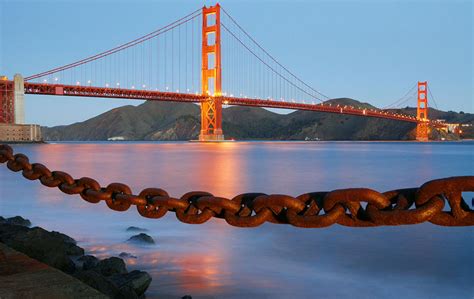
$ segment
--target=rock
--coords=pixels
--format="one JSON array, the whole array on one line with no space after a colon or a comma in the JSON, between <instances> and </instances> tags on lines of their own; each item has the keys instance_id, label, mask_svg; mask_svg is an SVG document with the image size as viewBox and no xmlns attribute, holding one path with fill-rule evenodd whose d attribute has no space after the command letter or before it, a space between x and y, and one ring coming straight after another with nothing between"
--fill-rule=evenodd
<instances>
[{"instance_id":1,"label":"rock","mask_svg":"<svg viewBox=\"0 0 474 299\"><path fill-rule=\"evenodd\" d=\"M183 299L192 299L192 296L188 295L186 295L181 298Z\"/></svg>"},{"instance_id":2,"label":"rock","mask_svg":"<svg viewBox=\"0 0 474 299\"><path fill-rule=\"evenodd\" d=\"M131 227L128 227L126 231L133 232L143 232L148 231L147 229L133 226L129 226Z\"/></svg>"},{"instance_id":3,"label":"rock","mask_svg":"<svg viewBox=\"0 0 474 299\"><path fill-rule=\"evenodd\" d=\"M84 255L84 250L76 245L71 243L64 242L63 237L57 235L49 232L39 227L29 228L23 226L4 224L0 226L0 241L13 248L31 257L67 273L71 273L75 271L75 265L70 256L80 256Z\"/></svg>"},{"instance_id":4,"label":"rock","mask_svg":"<svg viewBox=\"0 0 474 299\"><path fill-rule=\"evenodd\" d=\"M24 217L19 216L15 216L15 217L8 218L6 219L6 223L14 225L24 226L29 227L31 226L31 222L27 219L22 218Z\"/></svg>"},{"instance_id":5,"label":"rock","mask_svg":"<svg viewBox=\"0 0 474 299\"><path fill-rule=\"evenodd\" d=\"M135 270L131 272L126 274L116 274L110 277L110 280L120 289L126 287L130 287L135 293L139 297L145 293L150 284L152 280L151 276L147 272Z\"/></svg>"},{"instance_id":6,"label":"rock","mask_svg":"<svg viewBox=\"0 0 474 299\"><path fill-rule=\"evenodd\" d=\"M118 287L111 281L99 273L91 270L81 270L76 272L73 276L81 281L111 298L117 298L120 291Z\"/></svg>"},{"instance_id":7,"label":"rock","mask_svg":"<svg viewBox=\"0 0 474 299\"><path fill-rule=\"evenodd\" d=\"M119 255L119 257L124 258L135 258L136 260L137 256L135 256L129 253L125 252L121 252Z\"/></svg>"},{"instance_id":8,"label":"rock","mask_svg":"<svg viewBox=\"0 0 474 299\"><path fill-rule=\"evenodd\" d=\"M96 267L99 261L95 256L89 255L84 255L77 260L82 263L82 270L89 270Z\"/></svg>"},{"instance_id":9,"label":"rock","mask_svg":"<svg viewBox=\"0 0 474 299\"><path fill-rule=\"evenodd\" d=\"M30 230L28 227L18 226L5 223L4 224L0 224L0 242L4 243L8 240L12 238L16 235L21 233L25 233Z\"/></svg>"},{"instance_id":10,"label":"rock","mask_svg":"<svg viewBox=\"0 0 474 299\"><path fill-rule=\"evenodd\" d=\"M125 262L120 258L115 257L112 257L99 261L97 265L92 269L95 271L100 273L105 276L110 276L114 274L126 274L127 272Z\"/></svg>"},{"instance_id":11,"label":"rock","mask_svg":"<svg viewBox=\"0 0 474 299\"><path fill-rule=\"evenodd\" d=\"M142 243L149 244L155 244L155 242L152 237L144 233L140 233L140 234L132 236L132 237L128 239L128 242Z\"/></svg>"},{"instance_id":12,"label":"rock","mask_svg":"<svg viewBox=\"0 0 474 299\"><path fill-rule=\"evenodd\" d=\"M53 230L50 234L56 237L57 237L61 238L64 242L69 243L76 245L78 243L74 239L62 233L54 231Z\"/></svg>"},{"instance_id":13,"label":"rock","mask_svg":"<svg viewBox=\"0 0 474 299\"><path fill-rule=\"evenodd\" d=\"M4 217L0 216L0 224L2 224L6 223L6 219Z\"/></svg>"}]
</instances>

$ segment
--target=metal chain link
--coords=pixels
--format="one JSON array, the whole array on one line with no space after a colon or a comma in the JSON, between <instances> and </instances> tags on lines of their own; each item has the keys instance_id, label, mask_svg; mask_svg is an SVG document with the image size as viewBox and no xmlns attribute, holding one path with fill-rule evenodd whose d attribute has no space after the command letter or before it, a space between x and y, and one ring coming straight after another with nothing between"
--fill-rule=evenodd
<instances>
[{"instance_id":1,"label":"metal chain link","mask_svg":"<svg viewBox=\"0 0 474 299\"><path fill-rule=\"evenodd\" d=\"M56 187L66 194L78 194L85 200L91 203L105 202L110 209L117 211L127 211L133 204L141 216L149 218L161 218L168 212L174 212L180 221L191 224L201 224L213 217L222 218L230 225L241 227L255 227L267 222L293 225L297 227L314 228L326 227L336 224L353 227L364 227L390 225L402 225L415 224L428 221L435 224L445 226L474 226L474 212L462 197L462 192L474 192L474 176L453 177L429 181L418 188L394 190L382 193L369 189L360 188L344 189L327 192L316 192L303 194L296 197L285 195L269 195L261 193L247 193L238 195L231 199L214 196L207 192L195 191L186 193L180 198L171 197L165 190L157 188L148 188L141 191L138 195L134 195L130 187L120 183L113 183L103 188L95 179L84 177L76 180L67 173L60 171L51 171L44 165L37 163L31 164L27 156L13 153L13 149L7 145L0 145L0 163L7 163L7 167L14 172L21 171L23 176L30 180L38 180L47 187ZM446 202L450 206L445 209Z\"/></svg>"}]
</instances>

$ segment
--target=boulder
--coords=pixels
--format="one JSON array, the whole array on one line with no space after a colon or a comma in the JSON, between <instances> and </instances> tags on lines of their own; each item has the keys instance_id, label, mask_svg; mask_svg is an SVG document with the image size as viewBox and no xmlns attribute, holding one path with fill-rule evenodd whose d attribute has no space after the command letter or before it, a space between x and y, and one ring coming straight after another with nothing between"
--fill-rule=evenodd
<instances>
[{"instance_id":1,"label":"boulder","mask_svg":"<svg viewBox=\"0 0 474 299\"><path fill-rule=\"evenodd\" d=\"M31 225L31 224L30 220L24 218L20 216L16 216L14 217L8 218L6 219L6 223L14 225L24 226L26 227L30 227Z\"/></svg>"},{"instance_id":2,"label":"boulder","mask_svg":"<svg viewBox=\"0 0 474 299\"><path fill-rule=\"evenodd\" d=\"M80 256L84 255L84 250L76 245L71 243L64 242L63 237L51 233L39 227L29 228L23 226L3 224L0 228L0 240L8 246L44 263L70 274L75 271L75 265L69 256Z\"/></svg>"},{"instance_id":3,"label":"boulder","mask_svg":"<svg viewBox=\"0 0 474 299\"><path fill-rule=\"evenodd\" d=\"M125 262L120 258L115 257L112 257L102 260L97 263L96 267L93 268L93 270L105 276L110 276L114 274L126 274L127 272Z\"/></svg>"},{"instance_id":4,"label":"boulder","mask_svg":"<svg viewBox=\"0 0 474 299\"><path fill-rule=\"evenodd\" d=\"M121 252L119 255L120 258L135 258L136 260L137 256L135 256L130 253L125 252Z\"/></svg>"},{"instance_id":5,"label":"boulder","mask_svg":"<svg viewBox=\"0 0 474 299\"><path fill-rule=\"evenodd\" d=\"M53 230L50 234L53 236L57 237L63 240L64 242L69 243L76 245L77 244L76 240L62 233L54 231Z\"/></svg>"},{"instance_id":6,"label":"boulder","mask_svg":"<svg viewBox=\"0 0 474 299\"><path fill-rule=\"evenodd\" d=\"M111 298L118 298L119 290L114 283L99 273L91 270L80 270L76 272L72 275L81 281Z\"/></svg>"},{"instance_id":7,"label":"boulder","mask_svg":"<svg viewBox=\"0 0 474 299\"><path fill-rule=\"evenodd\" d=\"M133 236L128 239L128 242L138 243L147 244L155 244L155 243L154 239L150 236L144 233L139 233L141 234L135 235Z\"/></svg>"},{"instance_id":8,"label":"boulder","mask_svg":"<svg viewBox=\"0 0 474 299\"><path fill-rule=\"evenodd\" d=\"M0 216L0 224L2 224L6 223L6 219L4 217Z\"/></svg>"},{"instance_id":9,"label":"boulder","mask_svg":"<svg viewBox=\"0 0 474 299\"><path fill-rule=\"evenodd\" d=\"M192 299L192 296L188 295L186 295L181 298L183 299Z\"/></svg>"},{"instance_id":10,"label":"boulder","mask_svg":"<svg viewBox=\"0 0 474 299\"><path fill-rule=\"evenodd\" d=\"M28 227L19 226L15 225L7 224L6 222L2 224L0 224L0 242L6 243L7 241L8 240L12 238L18 234L25 233L30 230Z\"/></svg>"},{"instance_id":11,"label":"boulder","mask_svg":"<svg viewBox=\"0 0 474 299\"><path fill-rule=\"evenodd\" d=\"M143 232L148 231L147 229L134 226L129 226L131 227L128 227L126 231L131 232Z\"/></svg>"},{"instance_id":12,"label":"boulder","mask_svg":"<svg viewBox=\"0 0 474 299\"><path fill-rule=\"evenodd\" d=\"M151 276L147 272L135 270L131 272L124 274L116 274L110 277L110 279L119 289L126 288L131 288L135 293L139 297L143 295L149 286L152 280Z\"/></svg>"},{"instance_id":13,"label":"boulder","mask_svg":"<svg viewBox=\"0 0 474 299\"><path fill-rule=\"evenodd\" d=\"M82 264L82 270L89 270L96 267L99 261L95 256L89 255L85 255L81 257L77 260Z\"/></svg>"}]
</instances>

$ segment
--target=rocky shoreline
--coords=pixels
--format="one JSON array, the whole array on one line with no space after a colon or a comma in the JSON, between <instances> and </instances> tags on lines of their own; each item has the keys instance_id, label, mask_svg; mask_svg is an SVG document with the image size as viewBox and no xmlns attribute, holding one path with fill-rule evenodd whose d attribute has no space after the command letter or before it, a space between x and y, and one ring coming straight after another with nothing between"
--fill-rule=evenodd
<instances>
[{"instance_id":1,"label":"rocky shoreline","mask_svg":"<svg viewBox=\"0 0 474 299\"><path fill-rule=\"evenodd\" d=\"M145 293L153 279L147 272L136 270L129 272L126 267L124 260L118 257L111 257L100 260L94 256L90 255L85 255L84 249L78 246L74 239L62 233L53 231L50 232L39 227L31 227L31 222L19 216L6 219L0 216L0 242L30 257L66 273L76 278L107 296L111 298L145 298ZM127 257L127 253L121 253L121 256ZM135 241L140 239L138 236Z\"/></svg>"}]
</instances>

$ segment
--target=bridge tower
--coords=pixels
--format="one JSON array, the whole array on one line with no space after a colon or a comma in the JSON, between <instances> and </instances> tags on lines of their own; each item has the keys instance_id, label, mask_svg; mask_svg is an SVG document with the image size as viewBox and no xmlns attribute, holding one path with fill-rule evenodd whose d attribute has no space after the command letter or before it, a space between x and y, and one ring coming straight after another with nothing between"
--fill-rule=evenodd
<instances>
[{"instance_id":1,"label":"bridge tower","mask_svg":"<svg viewBox=\"0 0 474 299\"><path fill-rule=\"evenodd\" d=\"M423 82L418 82L417 99L417 119L418 121L416 129L416 140L421 141L428 141L429 133L428 105L427 89L428 87L427 81Z\"/></svg>"},{"instance_id":2,"label":"bridge tower","mask_svg":"<svg viewBox=\"0 0 474 299\"><path fill-rule=\"evenodd\" d=\"M15 122L14 101L15 103L14 96L14 82L8 80L7 76L0 76L0 123L12 124Z\"/></svg>"},{"instance_id":3,"label":"bridge tower","mask_svg":"<svg viewBox=\"0 0 474 299\"><path fill-rule=\"evenodd\" d=\"M0 76L0 123L13 124L24 124L25 117L24 116L24 82L23 78L20 74L16 74L13 81L8 80L7 76Z\"/></svg>"},{"instance_id":4,"label":"bridge tower","mask_svg":"<svg viewBox=\"0 0 474 299\"><path fill-rule=\"evenodd\" d=\"M208 96L207 101L201 103L201 130L199 138L200 141L219 141L224 140L222 128L222 103L220 98L221 94L221 43L220 8L219 3L214 6L208 7L204 6L202 10L202 58L201 81L202 94Z\"/></svg>"}]
</instances>

